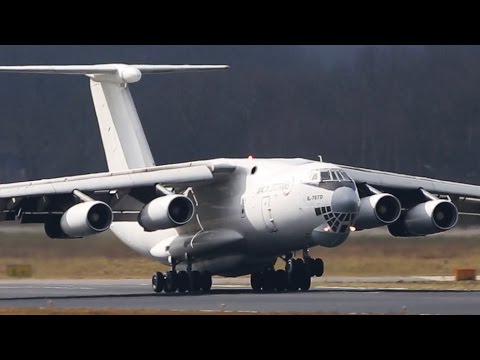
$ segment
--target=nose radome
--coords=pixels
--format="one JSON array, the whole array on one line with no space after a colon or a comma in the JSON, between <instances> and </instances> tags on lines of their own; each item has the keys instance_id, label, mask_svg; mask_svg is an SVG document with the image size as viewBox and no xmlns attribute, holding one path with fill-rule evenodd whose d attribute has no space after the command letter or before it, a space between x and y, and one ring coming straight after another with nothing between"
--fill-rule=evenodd
<instances>
[{"instance_id":1,"label":"nose radome","mask_svg":"<svg viewBox=\"0 0 480 360\"><path fill-rule=\"evenodd\" d=\"M334 191L332 197L332 201L331 203L333 212L344 213L353 213L358 212L359 208L359 204L360 200L358 194L352 189L348 187L340 187Z\"/></svg>"}]
</instances>

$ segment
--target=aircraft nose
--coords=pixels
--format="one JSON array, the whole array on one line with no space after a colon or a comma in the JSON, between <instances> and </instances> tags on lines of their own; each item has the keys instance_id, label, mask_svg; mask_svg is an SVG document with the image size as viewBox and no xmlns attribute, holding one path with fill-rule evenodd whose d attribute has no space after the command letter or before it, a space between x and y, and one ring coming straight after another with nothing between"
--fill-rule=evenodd
<instances>
[{"instance_id":1,"label":"aircraft nose","mask_svg":"<svg viewBox=\"0 0 480 360\"><path fill-rule=\"evenodd\" d=\"M358 212L359 208L360 200L358 194L352 189L348 187L341 187L337 189L333 192L331 204L333 212L342 213L354 213Z\"/></svg>"}]
</instances>

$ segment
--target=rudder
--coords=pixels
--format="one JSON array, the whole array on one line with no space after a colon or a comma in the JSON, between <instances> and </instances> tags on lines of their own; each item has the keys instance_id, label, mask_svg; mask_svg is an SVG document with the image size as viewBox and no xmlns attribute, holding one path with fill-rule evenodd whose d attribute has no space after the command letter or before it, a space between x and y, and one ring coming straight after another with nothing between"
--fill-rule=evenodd
<instances>
[{"instance_id":1,"label":"rudder","mask_svg":"<svg viewBox=\"0 0 480 360\"><path fill-rule=\"evenodd\" d=\"M90 83L92 95L108 167L111 172L119 171L129 169L149 167L155 165L153 157L149 146L132 97L127 85L112 82L102 81L96 81L91 78Z\"/></svg>"}]
</instances>

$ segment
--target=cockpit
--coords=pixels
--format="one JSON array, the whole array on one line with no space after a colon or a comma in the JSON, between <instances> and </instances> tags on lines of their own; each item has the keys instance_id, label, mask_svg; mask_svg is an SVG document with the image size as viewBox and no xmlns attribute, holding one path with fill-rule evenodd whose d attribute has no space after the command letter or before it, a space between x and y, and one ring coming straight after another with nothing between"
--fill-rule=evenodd
<instances>
[{"instance_id":1,"label":"cockpit","mask_svg":"<svg viewBox=\"0 0 480 360\"><path fill-rule=\"evenodd\" d=\"M338 169L315 169L310 172L307 182L311 183L315 183L340 182L346 182L353 183L353 181L344 170Z\"/></svg>"},{"instance_id":2,"label":"cockpit","mask_svg":"<svg viewBox=\"0 0 480 360\"><path fill-rule=\"evenodd\" d=\"M328 226L322 225L323 231L337 233L344 233L348 232L358 213L359 200L355 183L349 175L343 169L337 168L327 168L315 169L311 169L305 174L307 178L304 184L333 192L330 200L325 203L325 207L320 201L315 209L316 216L322 217ZM314 194L318 193L316 190Z\"/></svg>"}]
</instances>

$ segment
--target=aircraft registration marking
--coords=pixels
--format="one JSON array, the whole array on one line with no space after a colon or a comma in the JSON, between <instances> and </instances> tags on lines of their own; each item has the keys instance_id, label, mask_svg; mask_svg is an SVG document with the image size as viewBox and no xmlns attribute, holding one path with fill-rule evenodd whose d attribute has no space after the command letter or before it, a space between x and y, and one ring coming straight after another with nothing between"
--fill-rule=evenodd
<instances>
[{"instance_id":1,"label":"aircraft registration marking","mask_svg":"<svg viewBox=\"0 0 480 360\"><path fill-rule=\"evenodd\" d=\"M321 200L323 199L323 195L321 194L319 195L310 195L306 197L307 201L314 201Z\"/></svg>"}]
</instances>

